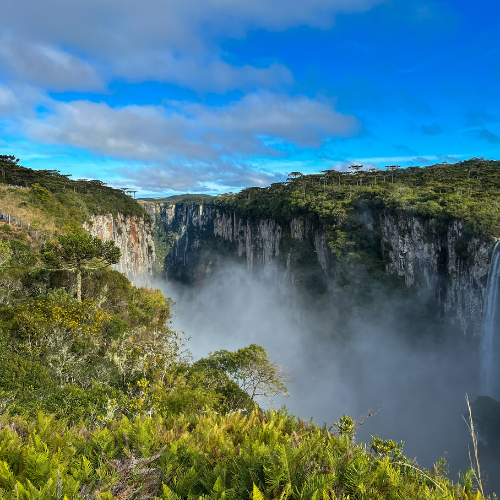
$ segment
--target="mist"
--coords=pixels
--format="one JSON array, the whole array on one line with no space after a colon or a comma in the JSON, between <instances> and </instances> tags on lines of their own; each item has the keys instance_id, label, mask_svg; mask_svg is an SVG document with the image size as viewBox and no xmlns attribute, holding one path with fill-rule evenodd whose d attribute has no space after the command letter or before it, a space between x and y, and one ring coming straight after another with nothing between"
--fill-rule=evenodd
<instances>
[{"instance_id":1,"label":"mist","mask_svg":"<svg viewBox=\"0 0 500 500\"><path fill-rule=\"evenodd\" d=\"M369 442L372 435L405 442L404 454L427 468L446 454L452 474L468 468L467 444L471 438L462 416L467 410L465 394L473 401L478 391L478 367L477 342L465 340L460 329L426 316L425 300L420 301L386 297L378 290L377 299L372 306L359 311L332 290L318 300L302 297L281 281L279 271L268 269L266 276L252 277L243 265L231 264L218 269L199 286L188 286L170 282L154 283L166 295L174 300L177 313L173 321L174 329L185 331L191 339L187 346L195 360L220 349L235 350L253 343L261 344L274 360L285 365L295 380L287 386L291 397L275 399L275 407L283 405L300 418L329 426L345 413L357 420L369 410L381 409L378 414L367 419L356 434L356 442Z\"/></svg>"}]
</instances>

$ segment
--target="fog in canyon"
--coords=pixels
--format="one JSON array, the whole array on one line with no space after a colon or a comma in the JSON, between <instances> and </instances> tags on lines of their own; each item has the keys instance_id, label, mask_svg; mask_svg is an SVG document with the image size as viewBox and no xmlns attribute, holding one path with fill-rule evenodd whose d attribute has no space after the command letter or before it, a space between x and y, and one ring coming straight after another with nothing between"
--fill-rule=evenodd
<instances>
[{"instance_id":1,"label":"fog in canyon","mask_svg":"<svg viewBox=\"0 0 500 500\"><path fill-rule=\"evenodd\" d=\"M419 464L427 467L446 454L453 474L469 467L467 448L470 436L462 416L467 410L465 394L472 400L478 395L479 378L478 339L466 340L458 327L437 318L427 305L433 301L424 295L396 297L377 287L370 306L360 306L346 299L345 295L333 289L320 297L302 297L280 281L280 272L269 267L265 276L251 276L243 265L224 264L200 285L188 286L173 282L155 282L156 286L175 301L177 314L173 322L174 329L185 330L191 341L186 345L195 360L219 349L235 350L253 343L261 344L276 362L285 365L295 380L288 386L290 398L277 398L276 407L283 405L300 418L330 425L345 413L358 420L366 411L381 409L379 414L367 419L356 434L357 442L370 442L370 435L405 442L404 453L411 458L417 457Z\"/></svg>"}]
</instances>

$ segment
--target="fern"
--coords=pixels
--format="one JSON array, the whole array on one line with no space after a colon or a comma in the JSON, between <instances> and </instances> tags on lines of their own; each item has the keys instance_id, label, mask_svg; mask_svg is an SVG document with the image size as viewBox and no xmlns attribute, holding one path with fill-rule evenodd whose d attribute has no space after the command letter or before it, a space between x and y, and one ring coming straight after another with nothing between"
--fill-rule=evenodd
<instances>
[{"instance_id":1,"label":"fern","mask_svg":"<svg viewBox=\"0 0 500 500\"><path fill-rule=\"evenodd\" d=\"M167 486L168 485L163 484L162 489L162 493L163 493L161 498L164 500L180 500L182 499Z\"/></svg>"},{"instance_id":2,"label":"fern","mask_svg":"<svg viewBox=\"0 0 500 500\"><path fill-rule=\"evenodd\" d=\"M253 500L265 500L265 499L264 495L263 495L255 484L254 482L253 487L253 497L252 495Z\"/></svg>"},{"instance_id":3,"label":"fern","mask_svg":"<svg viewBox=\"0 0 500 500\"><path fill-rule=\"evenodd\" d=\"M16 483L16 480L14 474L10 469L8 464L4 461L0 461L0 487L3 488L9 489L13 488Z\"/></svg>"},{"instance_id":4,"label":"fern","mask_svg":"<svg viewBox=\"0 0 500 500\"><path fill-rule=\"evenodd\" d=\"M335 482L335 475L320 475L318 476L314 476L308 479L304 484L301 491L297 496L300 500L318 500L322 498L324 493L328 492L333 486Z\"/></svg>"},{"instance_id":5,"label":"fern","mask_svg":"<svg viewBox=\"0 0 500 500\"><path fill-rule=\"evenodd\" d=\"M24 476L28 480L37 485L41 484L47 480L50 470L50 460L48 454L42 452L38 453L31 447L26 449L23 454L24 470Z\"/></svg>"},{"instance_id":6,"label":"fern","mask_svg":"<svg viewBox=\"0 0 500 500\"><path fill-rule=\"evenodd\" d=\"M264 420L256 413L247 416L239 414L224 416L208 412L201 416L160 418L122 419L111 421L103 428L67 427L59 421L41 416L38 423L30 424L19 418L11 426L0 428L0 498L23 500L85 499L108 500L125 495L147 495L167 500L241 500L250 498L276 500L323 500L342 497L360 500L404 499L455 500L471 500L477 496L472 490L470 477L465 474L460 485L450 486L450 482L423 470L403 457L397 464L392 457L380 457L348 443L315 426L306 427L285 414L270 411Z\"/></svg>"}]
</instances>

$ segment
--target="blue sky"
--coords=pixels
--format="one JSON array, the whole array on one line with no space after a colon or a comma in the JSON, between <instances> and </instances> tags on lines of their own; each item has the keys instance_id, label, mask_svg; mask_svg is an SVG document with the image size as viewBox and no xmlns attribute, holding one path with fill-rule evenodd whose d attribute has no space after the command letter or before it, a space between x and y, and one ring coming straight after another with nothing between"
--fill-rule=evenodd
<instances>
[{"instance_id":1,"label":"blue sky","mask_svg":"<svg viewBox=\"0 0 500 500\"><path fill-rule=\"evenodd\" d=\"M437 0L208 0L82 0L76 3L65 0L18 0L3 6L0 22L0 144L3 154L17 154L23 165L35 168L56 168L77 178L99 178L115 186L139 189L139 194L159 195L191 191L215 193L283 180L290 171L315 172L330 168L345 169L353 163L382 168L386 165L424 165L444 161L452 162L474 157L500 159L500 41L497 36L500 7L495 1Z\"/></svg>"}]
</instances>

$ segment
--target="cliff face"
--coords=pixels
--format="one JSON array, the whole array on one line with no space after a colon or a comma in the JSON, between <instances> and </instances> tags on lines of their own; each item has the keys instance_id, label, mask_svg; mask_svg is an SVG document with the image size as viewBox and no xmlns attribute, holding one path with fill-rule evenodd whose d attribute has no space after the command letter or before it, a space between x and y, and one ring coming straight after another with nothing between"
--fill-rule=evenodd
<instances>
[{"instance_id":1,"label":"cliff face","mask_svg":"<svg viewBox=\"0 0 500 500\"><path fill-rule=\"evenodd\" d=\"M463 330L477 335L481 320L489 266L494 242L476 237L465 238L463 221L455 220L448 225L446 233L439 237L431 234L429 227L432 222L423 223L414 217L383 214L380 223L383 241L389 243L387 272L396 274L405 280L406 286L414 286L418 278L422 277L425 285L432 290L444 314L449 314L457 318Z\"/></svg>"},{"instance_id":2,"label":"cliff face","mask_svg":"<svg viewBox=\"0 0 500 500\"><path fill-rule=\"evenodd\" d=\"M189 204L183 203L174 204L168 203L143 203L142 206L155 222L158 235L165 238L169 243L167 255L159 257L165 261L160 263L167 278L188 282L192 281L193 276L205 242L213 233L214 218L213 213L213 204L207 204L193 203ZM177 234L172 239L171 234Z\"/></svg>"},{"instance_id":3,"label":"cliff face","mask_svg":"<svg viewBox=\"0 0 500 500\"><path fill-rule=\"evenodd\" d=\"M125 217L119 213L115 219L111 214L92 216L89 224L83 226L94 235L105 241L115 240L116 245L121 249L121 258L118 264L111 266L116 270L125 274L134 282L138 281L147 284L151 278L155 261L155 248L152 227L140 217Z\"/></svg>"},{"instance_id":4,"label":"cliff face","mask_svg":"<svg viewBox=\"0 0 500 500\"><path fill-rule=\"evenodd\" d=\"M213 224L213 235L220 236L230 242L235 243L238 257L245 257L248 271L253 272L256 267L260 268L267 269L275 257L279 257L282 240L282 228L272 220L262 220L257 223L252 223L248 222L244 223L233 214L226 214L215 210Z\"/></svg>"},{"instance_id":5,"label":"cliff face","mask_svg":"<svg viewBox=\"0 0 500 500\"><path fill-rule=\"evenodd\" d=\"M364 216L364 223L367 234L377 235L386 264L386 272L401 277L407 286L431 290L442 313L456 319L463 331L469 334L477 334L481 321L489 263L494 242L466 233L463 221L455 220L437 233L433 228L434 220L424 221L409 214L395 215L383 212ZM328 247L327 231L324 227L316 225L306 218L294 218L283 228L273 220L243 221L233 213L221 211L210 205L194 205L181 211L172 206L162 218L163 223L180 228L175 244L166 261L169 277L175 279L180 276L189 281L210 274L212 263L210 259L200 259L200 252L212 234L230 244L233 254L246 262L247 270L252 273L265 272L277 265L281 268L281 279L295 283L301 281L300 268L304 259L308 259L309 271L315 273L314 279L326 283L334 281L337 273L337 260Z\"/></svg>"}]
</instances>

